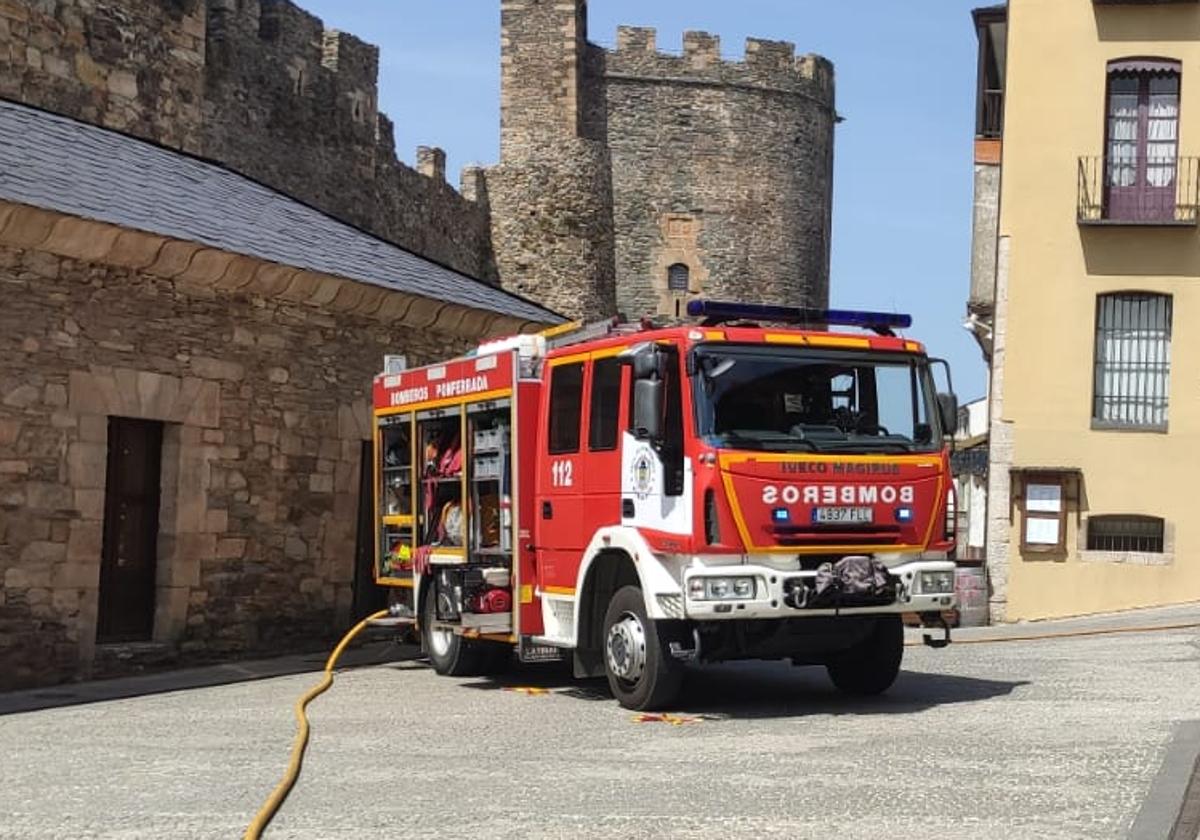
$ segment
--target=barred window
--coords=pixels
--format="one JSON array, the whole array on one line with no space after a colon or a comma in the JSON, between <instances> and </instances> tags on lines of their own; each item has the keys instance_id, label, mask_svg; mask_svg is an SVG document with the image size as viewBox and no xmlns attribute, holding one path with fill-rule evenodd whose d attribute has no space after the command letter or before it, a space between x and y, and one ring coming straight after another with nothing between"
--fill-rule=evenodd
<instances>
[{"instance_id":1,"label":"barred window","mask_svg":"<svg viewBox=\"0 0 1200 840\"><path fill-rule=\"evenodd\" d=\"M1161 428L1167 426L1172 314L1172 298L1168 295L1145 293L1118 293L1099 296L1097 304L1093 420L1103 426Z\"/></svg>"},{"instance_id":2,"label":"barred window","mask_svg":"<svg viewBox=\"0 0 1200 840\"><path fill-rule=\"evenodd\" d=\"M690 271L687 265L680 263L672 264L668 269L668 290L679 292L687 292L689 285Z\"/></svg>"},{"instance_id":3,"label":"barred window","mask_svg":"<svg viewBox=\"0 0 1200 840\"><path fill-rule=\"evenodd\" d=\"M1087 549L1094 551L1158 553L1164 553L1164 520L1157 517L1112 515L1113 516L1093 516L1089 518L1087 528Z\"/></svg>"}]
</instances>

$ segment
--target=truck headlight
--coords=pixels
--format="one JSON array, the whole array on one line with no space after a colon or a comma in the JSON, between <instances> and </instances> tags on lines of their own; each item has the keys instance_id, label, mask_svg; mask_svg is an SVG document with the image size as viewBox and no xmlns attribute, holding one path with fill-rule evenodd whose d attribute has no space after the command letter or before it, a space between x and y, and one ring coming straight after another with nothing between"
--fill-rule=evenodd
<instances>
[{"instance_id":1,"label":"truck headlight","mask_svg":"<svg viewBox=\"0 0 1200 840\"><path fill-rule=\"evenodd\" d=\"M710 600L717 601L740 600L748 600L754 598L756 591L755 577L695 577L690 580L689 587L689 595L692 600Z\"/></svg>"},{"instance_id":2,"label":"truck headlight","mask_svg":"<svg viewBox=\"0 0 1200 840\"><path fill-rule=\"evenodd\" d=\"M931 572L927 571L920 574L920 594L952 594L955 589L955 574L951 571L941 571Z\"/></svg>"}]
</instances>

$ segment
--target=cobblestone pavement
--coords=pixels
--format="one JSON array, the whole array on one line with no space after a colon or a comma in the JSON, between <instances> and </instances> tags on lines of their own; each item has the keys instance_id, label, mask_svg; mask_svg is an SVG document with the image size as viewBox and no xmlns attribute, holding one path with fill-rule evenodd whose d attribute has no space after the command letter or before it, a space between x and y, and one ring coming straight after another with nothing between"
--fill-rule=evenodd
<instances>
[{"instance_id":1,"label":"cobblestone pavement","mask_svg":"<svg viewBox=\"0 0 1200 840\"><path fill-rule=\"evenodd\" d=\"M446 837L707 837L868 838L925 836L1051 840L1125 838L1161 766L1177 722L1200 718L1200 636L1195 629L953 647L943 651L908 648L903 675L887 698L866 702L845 700L833 691L822 671L766 662L717 666L690 674L682 724L639 722L605 695L602 683L574 683L554 669L525 669L500 680L439 678L417 661L397 661L346 671L312 709L313 735L302 778L266 838ZM290 703L316 679L311 673L16 713L0 717L0 838L237 838L283 770L293 731ZM0 711L70 699L68 691L0 697ZM1155 613L1159 621L1200 620L1200 608ZM1052 629L1028 626L1008 634Z\"/></svg>"}]
</instances>

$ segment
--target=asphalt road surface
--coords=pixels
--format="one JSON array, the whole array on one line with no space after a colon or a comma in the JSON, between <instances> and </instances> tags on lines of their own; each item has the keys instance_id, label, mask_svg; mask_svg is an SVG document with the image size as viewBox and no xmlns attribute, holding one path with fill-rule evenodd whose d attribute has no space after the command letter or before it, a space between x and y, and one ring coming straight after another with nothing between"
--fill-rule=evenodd
<instances>
[{"instance_id":1,"label":"asphalt road surface","mask_svg":"<svg viewBox=\"0 0 1200 840\"><path fill-rule=\"evenodd\" d=\"M908 648L904 672L889 696L868 702L846 700L834 691L822 670L771 663L729 664L693 672L674 722L639 722L607 696L602 682L575 683L553 668L526 668L500 680L441 678L417 661L393 661L345 671L311 709L313 736L301 779L265 838L611 838L615 837L832 838L946 837L1057 840L1125 838L1163 763L1176 722L1200 719L1200 636L1195 629L1040 641L957 645L943 651ZM239 838L283 771L294 730L290 704L317 678L311 673L0 715L0 838ZM47 703L72 701L69 691L24 695ZM1159 614L1160 619L1199 620L1200 609Z\"/></svg>"}]
</instances>

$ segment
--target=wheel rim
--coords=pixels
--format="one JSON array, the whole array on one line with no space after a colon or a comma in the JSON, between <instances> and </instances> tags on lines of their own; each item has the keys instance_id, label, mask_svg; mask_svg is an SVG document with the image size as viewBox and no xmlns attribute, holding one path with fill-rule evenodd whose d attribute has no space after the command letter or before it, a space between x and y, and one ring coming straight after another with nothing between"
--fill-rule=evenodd
<instances>
[{"instance_id":1,"label":"wheel rim","mask_svg":"<svg viewBox=\"0 0 1200 840\"><path fill-rule=\"evenodd\" d=\"M620 680L627 683L636 683L641 677L645 669L646 661L646 634L641 620L634 614L626 611L609 629L606 642L606 656L610 672Z\"/></svg>"},{"instance_id":2,"label":"wheel rim","mask_svg":"<svg viewBox=\"0 0 1200 840\"><path fill-rule=\"evenodd\" d=\"M453 633L448 630L435 628L434 623L436 619L436 611L431 601L431 608L427 610L428 643L431 653L440 658L445 658L449 653L453 639ZM430 598L434 597L431 592Z\"/></svg>"}]
</instances>

